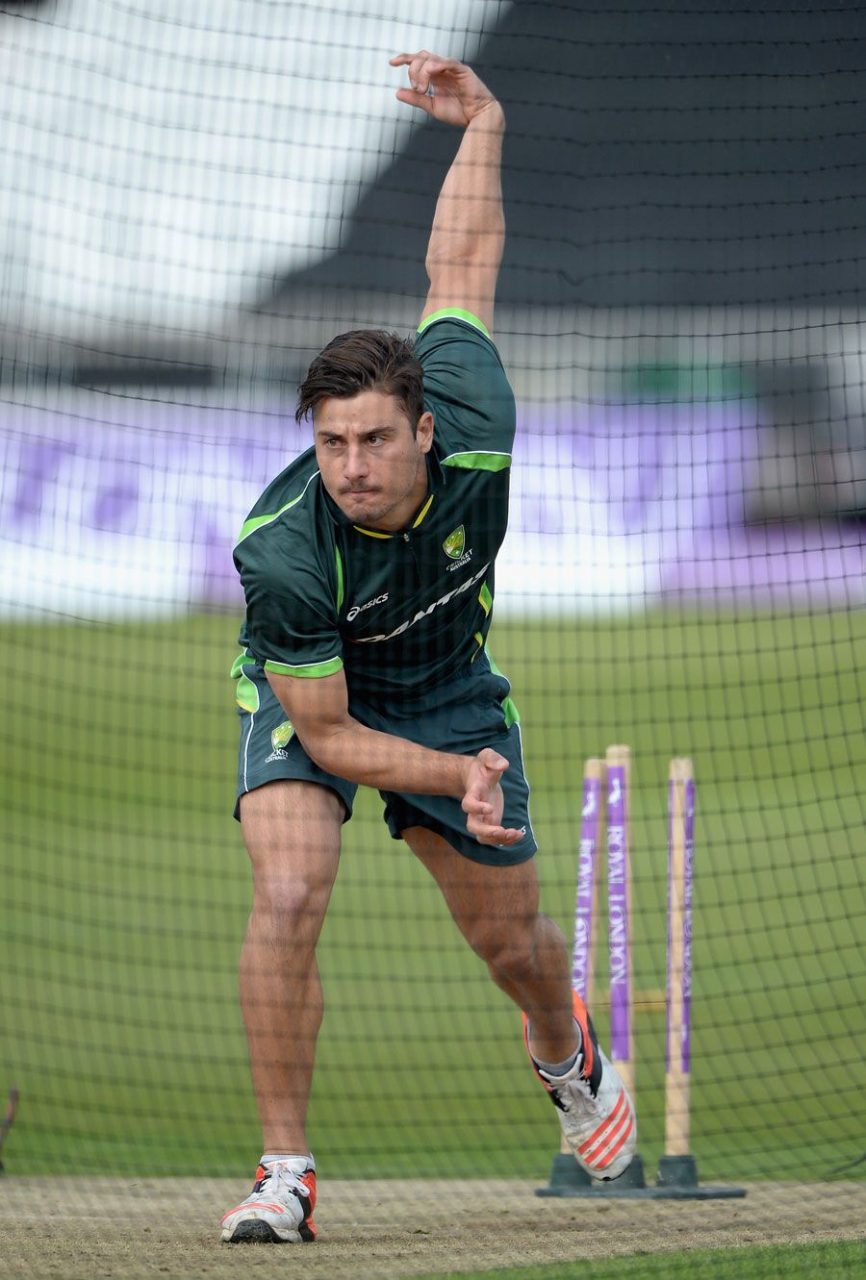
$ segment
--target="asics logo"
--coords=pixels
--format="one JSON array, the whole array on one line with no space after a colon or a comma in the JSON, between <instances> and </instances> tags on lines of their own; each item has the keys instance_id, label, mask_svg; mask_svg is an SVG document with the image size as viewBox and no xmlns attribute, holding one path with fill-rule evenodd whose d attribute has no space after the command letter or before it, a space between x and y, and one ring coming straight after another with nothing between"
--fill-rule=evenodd
<instances>
[{"instance_id":1,"label":"asics logo","mask_svg":"<svg viewBox=\"0 0 866 1280\"><path fill-rule=\"evenodd\" d=\"M387 592L372 599L360 606L356 605L351 608L347 615L347 621L352 621L361 613L375 606L385 603L390 598Z\"/></svg>"}]
</instances>

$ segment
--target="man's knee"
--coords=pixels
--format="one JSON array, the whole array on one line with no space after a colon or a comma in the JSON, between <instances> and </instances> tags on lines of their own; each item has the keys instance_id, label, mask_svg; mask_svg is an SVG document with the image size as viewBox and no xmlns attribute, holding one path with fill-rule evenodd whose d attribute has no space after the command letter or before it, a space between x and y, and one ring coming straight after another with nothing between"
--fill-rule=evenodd
<instances>
[{"instance_id":1,"label":"man's knee","mask_svg":"<svg viewBox=\"0 0 866 1280\"><path fill-rule=\"evenodd\" d=\"M256 913L268 915L284 929L294 931L306 922L321 919L324 915L331 892L331 883L320 879L288 873L273 872L256 874L253 884L253 909Z\"/></svg>"},{"instance_id":2,"label":"man's knee","mask_svg":"<svg viewBox=\"0 0 866 1280\"><path fill-rule=\"evenodd\" d=\"M473 951L493 970L505 977L519 979L533 972L536 964L534 929L534 921L527 918L487 919L480 917L468 923L466 934Z\"/></svg>"},{"instance_id":3,"label":"man's knee","mask_svg":"<svg viewBox=\"0 0 866 1280\"><path fill-rule=\"evenodd\" d=\"M342 803L330 789L307 783L285 781L269 784L243 796L241 806L241 824L253 871L253 912L269 918L276 932L291 935L318 933L330 896L339 863L341 827L344 814Z\"/></svg>"},{"instance_id":4,"label":"man's knee","mask_svg":"<svg viewBox=\"0 0 866 1280\"><path fill-rule=\"evenodd\" d=\"M492 919L477 918L464 933L473 949L487 964L493 975L518 983L534 979L561 968L567 947L564 936L550 918L543 914L530 914L521 912L504 918Z\"/></svg>"}]
</instances>

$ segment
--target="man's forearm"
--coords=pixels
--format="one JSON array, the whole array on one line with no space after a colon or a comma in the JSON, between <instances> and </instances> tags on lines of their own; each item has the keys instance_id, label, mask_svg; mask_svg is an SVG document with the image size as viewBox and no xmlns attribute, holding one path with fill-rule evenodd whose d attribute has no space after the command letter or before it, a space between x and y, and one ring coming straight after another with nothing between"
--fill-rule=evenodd
<instances>
[{"instance_id":1,"label":"man's forearm","mask_svg":"<svg viewBox=\"0 0 866 1280\"><path fill-rule=\"evenodd\" d=\"M508 760L490 746L469 757L428 749L401 737L367 728L349 714L345 677L342 671L312 681L268 672L268 680L307 754L323 769L336 776L385 791L450 796L459 800L466 815L467 832L483 844L511 845L522 838L522 830L502 827L504 796L499 780L508 767Z\"/></svg>"},{"instance_id":2,"label":"man's forearm","mask_svg":"<svg viewBox=\"0 0 866 1280\"><path fill-rule=\"evenodd\" d=\"M309 736L299 732L303 746L319 767L348 781L382 790L460 797L464 796L471 758L432 750L418 745L400 737L371 729L351 719L345 725Z\"/></svg>"},{"instance_id":3,"label":"man's forearm","mask_svg":"<svg viewBox=\"0 0 866 1280\"><path fill-rule=\"evenodd\" d=\"M505 229L501 184L502 142L505 124L504 114L498 102L492 101L466 127L456 156L447 174L438 199L425 263L429 278L434 284L437 271L474 266L497 271L502 257Z\"/></svg>"}]
</instances>

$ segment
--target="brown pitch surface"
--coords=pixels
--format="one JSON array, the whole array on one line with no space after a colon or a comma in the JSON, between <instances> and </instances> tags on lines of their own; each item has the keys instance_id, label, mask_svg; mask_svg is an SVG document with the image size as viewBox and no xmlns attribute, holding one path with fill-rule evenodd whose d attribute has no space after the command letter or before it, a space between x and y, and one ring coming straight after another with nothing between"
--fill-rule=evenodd
<instances>
[{"instance_id":1,"label":"brown pitch surface","mask_svg":"<svg viewBox=\"0 0 866 1280\"><path fill-rule=\"evenodd\" d=\"M600 1203L536 1198L536 1182L444 1180L390 1181L322 1181L316 1216L321 1236L316 1244L292 1246L224 1246L219 1243L218 1218L250 1189L244 1181L212 1178L129 1179L4 1176L0 1182L0 1275L45 1280L94 1280L104 1277L204 1277L213 1280L274 1276L315 1280L386 1280L452 1270L466 1271L643 1252L856 1238L866 1236L866 1183L798 1184L751 1184L745 1200L707 1202L609 1201Z\"/></svg>"}]
</instances>

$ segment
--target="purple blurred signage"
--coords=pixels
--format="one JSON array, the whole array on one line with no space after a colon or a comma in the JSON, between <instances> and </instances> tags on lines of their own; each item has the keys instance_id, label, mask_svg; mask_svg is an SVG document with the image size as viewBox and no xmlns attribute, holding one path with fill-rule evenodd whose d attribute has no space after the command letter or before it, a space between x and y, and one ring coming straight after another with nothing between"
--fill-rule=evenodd
<instances>
[{"instance_id":1,"label":"purple blurred signage","mask_svg":"<svg viewBox=\"0 0 866 1280\"><path fill-rule=\"evenodd\" d=\"M753 406L731 402L703 405L586 405L522 406L514 460L510 530L499 561L497 606L515 612L608 610L668 600L779 602L793 606L864 602L864 545L859 529L783 527L771 532L751 530L744 523L744 490L753 483L764 435ZM210 606L241 606L230 553L239 525L266 482L310 442L309 430L278 409L249 411L156 404L113 396L70 392L50 406L4 404L0 418L0 615L54 617L145 616Z\"/></svg>"}]
</instances>

